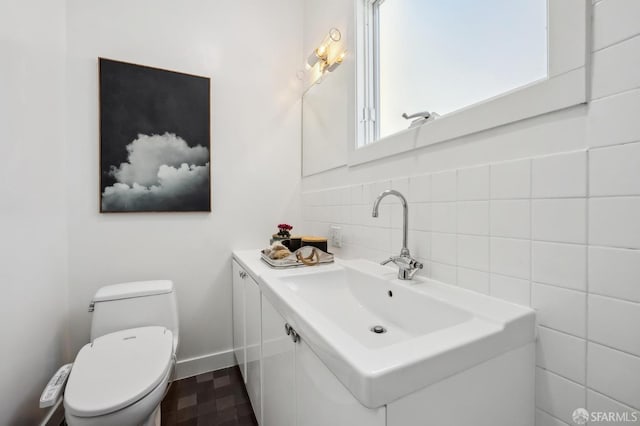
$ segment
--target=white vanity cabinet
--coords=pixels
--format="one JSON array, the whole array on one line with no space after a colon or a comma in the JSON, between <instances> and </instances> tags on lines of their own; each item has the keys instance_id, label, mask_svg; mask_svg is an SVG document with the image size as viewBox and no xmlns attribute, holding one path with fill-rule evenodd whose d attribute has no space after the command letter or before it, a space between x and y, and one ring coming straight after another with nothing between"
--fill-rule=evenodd
<instances>
[{"instance_id":1,"label":"white vanity cabinet","mask_svg":"<svg viewBox=\"0 0 640 426\"><path fill-rule=\"evenodd\" d=\"M287 335L286 329L287 323L263 294L262 301L263 349L263 426L385 426L385 408L369 409L360 404L313 352L302 336L294 342L293 334Z\"/></svg>"},{"instance_id":2,"label":"white vanity cabinet","mask_svg":"<svg viewBox=\"0 0 640 426\"><path fill-rule=\"evenodd\" d=\"M260 422L262 409L261 365L262 361L261 340L261 294L259 286L253 279L237 262L233 261L233 335L234 353L246 385L247 391L256 417Z\"/></svg>"},{"instance_id":3,"label":"white vanity cabinet","mask_svg":"<svg viewBox=\"0 0 640 426\"><path fill-rule=\"evenodd\" d=\"M285 320L273 307L269 301L262 295L262 335L263 373L263 409L262 426L295 426L295 421L295 351L294 344L290 337L285 331Z\"/></svg>"},{"instance_id":4,"label":"white vanity cabinet","mask_svg":"<svg viewBox=\"0 0 640 426\"><path fill-rule=\"evenodd\" d=\"M244 277L246 273L235 260L232 264L232 284L233 290L232 298L233 320L233 348L235 357L242 375L246 382L245 341L245 322Z\"/></svg>"}]
</instances>

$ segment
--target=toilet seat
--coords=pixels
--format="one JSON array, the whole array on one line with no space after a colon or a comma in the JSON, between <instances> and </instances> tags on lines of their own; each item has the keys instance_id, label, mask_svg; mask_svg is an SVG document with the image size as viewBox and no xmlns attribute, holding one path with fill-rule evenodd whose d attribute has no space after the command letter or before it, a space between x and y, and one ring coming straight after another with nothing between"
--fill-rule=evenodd
<instances>
[{"instance_id":1,"label":"toilet seat","mask_svg":"<svg viewBox=\"0 0 640 426\"><path fill-rule=\"evenodd\" d=\"M105 415L122 409L135 403L157 388L159 384L167 378L172 367L173 343L173 336L170 330L157 326L150 326L117 331L97 338L91 343L84 346L79 352L74 363L66 388L64 398L65 411L76 417L93 417Z\"/></svg>"}]
</instances>

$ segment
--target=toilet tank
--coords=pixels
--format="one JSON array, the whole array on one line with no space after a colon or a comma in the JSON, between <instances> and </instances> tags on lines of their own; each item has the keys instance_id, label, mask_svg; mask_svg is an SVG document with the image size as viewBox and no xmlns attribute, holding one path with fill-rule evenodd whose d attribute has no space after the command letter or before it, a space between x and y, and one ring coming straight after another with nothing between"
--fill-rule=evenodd
<instances>
[{"instance_id":1,"label":"toilet tank","mask_svg":"<svg viewBox=\"0 0 640 426\"><path fill-rule=\"evenodd\" d=\"M177 306L173 282L166 280L151 281L129 282L101 287L94 296L91 305L93 309L93 314L91 326L91 341L100 336L117 331L131 328L156 325L163 326L172 331L174 339L174 351L177 350L179 328Z\"/></svg>"}]
</instances>

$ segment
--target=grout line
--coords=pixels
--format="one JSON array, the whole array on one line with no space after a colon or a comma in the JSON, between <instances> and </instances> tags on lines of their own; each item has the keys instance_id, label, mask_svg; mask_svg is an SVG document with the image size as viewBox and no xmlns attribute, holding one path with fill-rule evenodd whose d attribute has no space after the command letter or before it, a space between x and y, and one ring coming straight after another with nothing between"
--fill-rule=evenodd
<instances>
[{"instance_id":1,"label":"grout line","mask_svg":"<svg viewBox=\"0 0 640 426\"><path fill-rule=\"evenodd\" d=\"M568 426L570 425L563 420L557 417L551 413L544 409L536 405L535 408L540 411L545 413L550 416L554 419L557 420L563 424Z\"/></svg>"},{"instance_id":2,"label":"grout line","mask_svg":"<svg viewBox=\"0 0 640 426\"><path fill-rule=\"evenodd\" d=\"M626 408L630 411L636 411L640 413L640 406L639 408L635 408L627 403L622 402L610 396L605 394L598 390L587 386L586 388L590 391L608 399L609 399Z\"/></svg>"},{"instance_id":3,"label":"grout line","mask_svg":"<svg viewBox=\"0 0 640 426\"><path fill-rule=\"evenodd\" d=\"M639 359L640 359L640 355L628 352L628 351L617 348L611 346L597 341L591 340L587 340L587 344L588 343L596 345L601 346L610 350L615 351L634 358Z\"/></svg>"},{"instance_id":4,"label":"grout line","mask_svg":"<svg viewBox=\"0 0 640 426\"><path fill-rule=\"evenodd\" d=\"M529 306L533 306L533 225L534 221L533 214L533 183L534 179L533 174L534 165L532 160L530 160L529 167L529 176L530 182L529 189L530 193L529 208L529 237L530 235L529 245ZM536 334L536 340L539 338Z\"/></svg>"},{"instance_id":5,"label":"grout line","mask_svg":"<svg viewBox=\"0 0 640 426\"><path fill-rule=\"evenodd\" d=\"M537 326L570 336L584 341L588 344L590 343L601 346L614 351L619 352L632 357L640 359L640 355L638 355L604 344L597 341L587 339L586 337L582 337L566 331L562 330L547 325L539 324ZM586 358L585 359L585 365L587 365Z\"/></svg>"},{"instance_id":6,"label":"grout line","mask_svg":"<svg viewBox=\"0 0 640 426\"><path fill-rule=\"evenodd\" d=\"M552 374L568 381L585 389L585 391L587 387L586 385L569 378L550 369L536 364L536 368L538 368L544 371L548 372ZM585 404L586 406L586 400L585 402L584 400Z\"/></svg>"},{"instance_id":7,"label":"grout line","mask_svg":"<svg viewBox=\"0 0 640 426\"><path fill-rule=\"evenodd\" d=\"M585 222L585 233L587 245L586 253L585 274L585 288L587 296L585 311L585 335L587 342L590 342L589 321L589 297L590 293L589 282L589 273L588 269L589 261L589 249L588 249L591 238L589 231L590 227L590 209L589 194L591 193L590 174L591 157L589 151L586 152L586 165L585 169L586 175L586 184L587 200L585 208L585 213L586 217ZM588 368L589 362L589 357L588 344L585 345L585 360L584 371L585 385L588 386L589 382ZM586 391L585 394L585 408L587 403L586 398Z\"/></svg>"},{"instance_id":8,"label":"grout line","mask_svg":"<svg viewBox=\"0 0 640 426\"><path fill-rule=\"evenodd\" d=\"M549 330L574 338L579 339L587 343L587 339L585 337L581 337L571 333L564 331L545 325L538 324L537 326L541 328Z\"/></svg>"},{"instance_id":9,"label":"grout line","mask_svg":"<svg viewBox=\"0 0 640 426\"><path fill-rule=\"evenodd\" d=\"M619 46L620 45L637 37L640 37L640 33L636 33L636 34L631 35L607 45L599 48L597 49L593 49L591 52L592 55L598 53L600 53L608 49Z\"/></svg>"}]
</instances>

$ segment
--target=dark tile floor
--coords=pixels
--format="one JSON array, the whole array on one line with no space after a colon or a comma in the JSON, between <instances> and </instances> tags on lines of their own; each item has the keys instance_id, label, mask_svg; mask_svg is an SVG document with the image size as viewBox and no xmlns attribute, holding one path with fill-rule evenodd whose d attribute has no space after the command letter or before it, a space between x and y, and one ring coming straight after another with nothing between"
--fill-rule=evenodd
<instances>
[{"instance_id":1,"label":"dark tile floor","mask_svg":"<svg viewBox=\"0 0 640 426\"><path fill-rule=\"evenodd\" d=\"M163 426L254 426L258 425L249 400L239 368L235 366L229 368L203 374L193 377L180 380L173 383L169 392L165 397L161 405Z\"/></svg>"}]
</instances>

